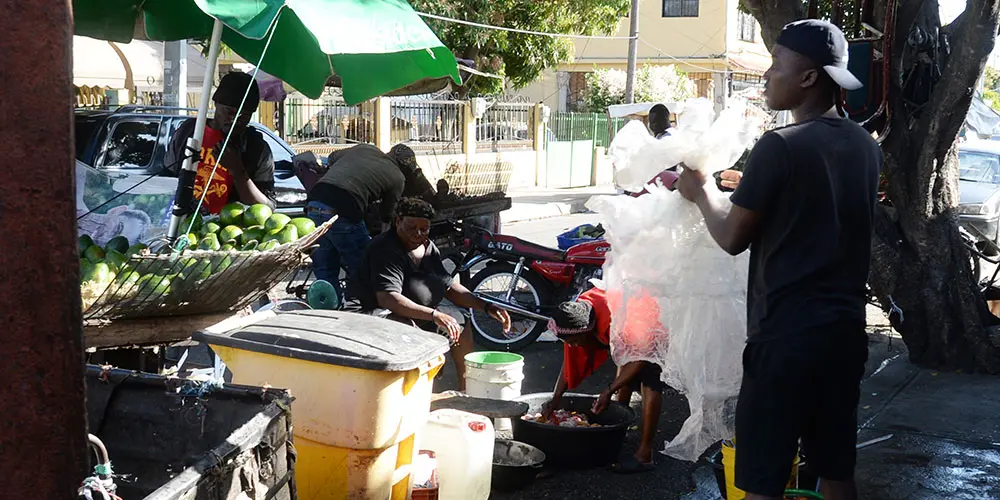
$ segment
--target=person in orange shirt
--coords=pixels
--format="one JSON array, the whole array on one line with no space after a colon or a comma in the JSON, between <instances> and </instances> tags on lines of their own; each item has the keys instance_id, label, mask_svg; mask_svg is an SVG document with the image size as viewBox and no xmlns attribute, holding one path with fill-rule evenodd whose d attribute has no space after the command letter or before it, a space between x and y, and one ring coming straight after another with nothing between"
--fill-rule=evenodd
<instances>
[{"instance_id":1,"label":"person in orange shirt","mask_svg":"<svg viewBox=\"0 0 1000 500\"><path fill-rule=\"evenodd\" d=\"M543 415L547 420L558 407L565 392L578 386L608 360L610 351L611 309L606 291L595 287L581 294L577 300L560 304L549 323L549 328L564 344L563 366L555 386L552 399L543 408ZM646 361L633 361L620 366L616 378L599 396L592 411L599 414L608 407L614 394L621 404L629 404L633 390L641 390L643 399L642 432L639 447L635 454L614 464L613 471L624 474L640 473L653 470L653 444L662 403L662 393L666 386L661 379L662 368L657 364ZM650 340L650 335L659 325L659 309L654 299L646 294L628 302L625 336L628 342L642 342ZM611 298L616 302L620 297Z\"/></svg>"}]
</instances>

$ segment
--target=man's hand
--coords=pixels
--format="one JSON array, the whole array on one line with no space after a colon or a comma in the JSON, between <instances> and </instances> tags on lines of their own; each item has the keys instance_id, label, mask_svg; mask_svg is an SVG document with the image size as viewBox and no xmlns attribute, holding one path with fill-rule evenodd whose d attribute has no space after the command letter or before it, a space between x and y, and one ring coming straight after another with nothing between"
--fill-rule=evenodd
<instances>
[{"instance_id":1,"label":"man's hand","mask_svg":"<svg viewBox=\"0 0 1000 500\"><path fill-rule=\"evenodd\" d=\"M610 403L612 395L611 387L608 388L601 392L601 393L595 402L592 407L592 412L595 414L599 414L604 412L608 407Z\"/></svg>"},{"instance_id":2,"label":"man's hand","mask_svg":"<svg viewBox=\"0 0 1000 500\"><path fill-rule=\"evenodd\" d=\"M238 147L232 144L229 145L223 153L217 149L221 147L221 143L216 150L216 158L219 158L222 167L226 168L234 177L238 178L247 177L246 169L243 163L242 155Z\"/></svg>"},{"instance_id":3,"label":"man's hand","mask_svg":"<svg viewBox=\"0 0 1000 500\"><path fill-rule=\"evenodd\" d=\"M699 171L685 167L678 180L675 184L676 188L684 198L691 202L695 202L701 197L705 195L704 185L706 181L704 175Z\"/></svg>"},{"instance_id":4,"label":"man's hand","mask_svg":"<svg viewBox=\"0 0 1000 500\"><path fill-rule=\"evenodd\" d=\"M735 170L726 170L721 172L720 177L720 183L723 188L731 189L735 190L739 185L743 175L742 172Z\"/></svg>"},{"instance_id":5,"label":"man's hand","mask_svg":"<svg viewBox=\"0 0 1000 500\"><path fill-rule=\"evenodd\" d=\"M452 344L458 343L462 331L462 327L454 317L436 310L432 314L433 322L440 328L445 330Z\"/></svg>"},{"instance_id":6,"label":"man's hand","mask_svg":"<svg viewBox=\"0 0 1000 500\"><path fill-rule=\"evenodd\" d=\"M504 333L508 333L511 328L511 319L509 313L505 310L491 304L487 304L485 308L488 315L500 323Z\"/></svg>"}]
</instances>

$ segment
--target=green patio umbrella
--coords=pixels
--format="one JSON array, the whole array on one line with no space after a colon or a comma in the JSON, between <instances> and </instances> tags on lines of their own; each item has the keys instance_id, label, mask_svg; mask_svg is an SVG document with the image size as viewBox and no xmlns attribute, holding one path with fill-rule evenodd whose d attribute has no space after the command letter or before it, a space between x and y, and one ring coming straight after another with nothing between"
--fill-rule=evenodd
<instances>
[{"instance_id":1,"label":"green patio umbrella","mask_svg":"<svg viewBox=\"0 0 1000 500\"><path fill-rule=\"evenodd\" d=\"M126 43L135 38L166 41L192 39L210 39L207 67L194 134L186 144L190 151L200 151L205 127L213 77L222 40L245 60L253 62L262 70L283 80L307 96L316 98L321 95L328 80L336 76L342 83L344 100L351 104L396 91L419 80L447 77L461 85L455 58L404 0L73 0L74 27L77 35ZM196 164L190 156L184 162L168 232L171 239L177 235L180 221L189 211Z\"/></svg>"},{"instance_id":2,"label":"green patio umbrella","mask_svg":"<svg viewBox=\"0 0 1000 500\"><path fill-rule=\"evenodd\" d=\"M390 93L422 79L448 77L457 84L461 84L455 58L405 0L73 0L75 34L126 43L135 38L165 41L191 39L210 40L216 19L224 26L220 40L250 63L259 61L269 37L269 29L276 21L276 27L260 69L281 79L308 97L319 98L330 76L337 76L343 84L344 100L352 104ZM214 67L214 60L209 60L209 68Z\"/></svg>"}]
</instances>

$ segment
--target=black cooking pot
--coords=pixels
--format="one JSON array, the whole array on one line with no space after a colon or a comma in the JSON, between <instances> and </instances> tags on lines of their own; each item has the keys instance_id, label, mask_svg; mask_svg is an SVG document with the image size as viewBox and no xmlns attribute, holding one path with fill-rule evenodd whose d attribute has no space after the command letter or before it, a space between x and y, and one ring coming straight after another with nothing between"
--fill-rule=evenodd
<instances>
[{"instance_id":1,"label":"black cooking pot","mask_svg":"<svg viewBox=\"0 0 1000 500\"><path fill-rule=\"evenodd\" d=\"M497 491L515 491L525 488L533 482L540 471L546 458L546 454L534 446L511 440L495 440L491 488Z\"/></svg>"},{"instance_id":2,"label":"black cooking pot","mask_svg":"<svg viewBox=\"0 0 1000 500\"><path fill-rule=\"evenodd\" d=\"M636 418L635 412L630 408L613 402L603 413L596 415L591 412L591 408L596 400L596 396L569 394L562 397L560 409L586 414L589 422L601 425L601 427L583 428L571 428L539 423L520 419L512 419L513 439L535 446L545 453L547 464L570 468L583 468L607 465L617 460L628 428ZM516 400L529 404L528 414L535 414L540 412L543 405L551 399L551 393L537 393L520 397Z\"/></svg>"}]
</instances>

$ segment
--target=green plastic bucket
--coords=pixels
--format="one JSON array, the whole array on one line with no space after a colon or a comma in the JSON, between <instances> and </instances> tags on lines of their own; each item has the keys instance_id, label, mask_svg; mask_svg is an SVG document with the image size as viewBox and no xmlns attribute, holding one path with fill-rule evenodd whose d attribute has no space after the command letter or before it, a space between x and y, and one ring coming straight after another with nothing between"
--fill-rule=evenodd
<instances>
[{"instance_id":1,"label":"green plastic bucket","mask_svg":"<svg viewBox=\"0 0 1000 500\"><path fill-rule=\"evenodd\" d=\"M478 368L496 368L496 366L486 366L489 365L500 365L521 364L523 367L524 357L515 353L486 351L474 352L469 354L465 357L466 365Z\"/></svg>"}]
</instances>

